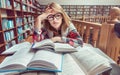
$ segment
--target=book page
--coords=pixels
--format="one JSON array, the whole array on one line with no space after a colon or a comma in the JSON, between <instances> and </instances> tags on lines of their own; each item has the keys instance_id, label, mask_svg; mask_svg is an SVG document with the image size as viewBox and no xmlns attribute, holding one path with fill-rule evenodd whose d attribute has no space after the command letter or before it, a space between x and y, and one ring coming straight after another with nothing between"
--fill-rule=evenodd
<instances>
[{"instance_id":1,"label":"book page","mask_svg":"<svg viewBox=\"0 0 120 75\"><path fill-rule=\"evenodd\" d=\"M63 52L61 53L65 52L63 53L70 52L76 52L77 50L72 46L66 43L54 43L55 45L55 52Z\"/></svg>"},{"instance_id":2,"label":"book page","mask_svg":"<svg viewBox=\"0 0 120 75\"><path fill-rule=\"evenodd\" d=\"M49 48L54 48L54 44L52 40L48 39L44 39L46 40L43 40L39 42L35 42L33 46L32 45L32 49L38 50L41 49L48 47L48 48L51 47Z\"/></svg>"},{"instance_id":3,"label":"book page","mask_svg":"<svg viewBox=\"0 0 120 75\"><path fill-rule=\"evenodd\" d=\"M34 52L30 52L31 45L29 46L27 46L18 51L7 60L4 61L3 59L3 61L0 65L0 71L3 70L8 70L15 69L13 70L20 69L24 69L22 68L26 69L25 68L30 61L34 55Z\"/></svg>"},{"instance_id":4,"label":"book page","mask_svg":"<svg viewBox=\"0 0 120 75\"><path fill-rule=\"evenodd\" d=\"M1 75L20 75L19 72L3 72L1 73L0 74Z\"/></svg>"},{"instance_id":5,"label":"book page","mask_svg":"<svg viewBox=\"0 0 120 75\"><path fill-rule=\"evenodd\" d=\"M110 68L109 60L108 60L105 58L96 53L90 49L88 48L82 48L84 49L74 53L71 53L72 56L79 65L84 71L84 72L88 72L86 73L90 74L94 71L98 72L102 71L107 68ZM97 71L98 68L100 71ZM94 73L95 75L95 72Z\"/></svg>"},{"instance_id":6,"label":"book page","mask_svg":"<svg viewBox=\"0 0 120 75\"><path fill-rule=\"evenodd\" d=\"M103 51L98 48L96 48L88 44L86 44L84 43L83 47L80 47L80 46L75 49L78 51L80 51L85 49L88 48L93 51L102 56L108 59L110 63L116 63L116 62L103 52L101 52Z\"/></svg>"},{"instance_id":7,"label":"book page","mask_svg":"<svg viewBox=\"0 0 120 75\"><path fill-rule=\"evenodd\" d=\"M64 56L63 65L62 70L63 68L62 72L58 72L58 75L88 75L86 74L85 74L79 66L74 60L71 56L72 55L66 54Z\"/></svg>"},{"instance_id":8,"label":"book page","mask_svg":"<svg viewBox=\"0 0 120 75\"><path fill-rule=\"evenodd\" d=\"M110 63L115 63L116 65L116 62L103 52L98 48L94 48L93 50L102 56L103 56L108 59Z\"/></svg>"},{"instance_id":9,"label":"book page","mask_svg":"<svg viewBox=\"0 0 120 75\"><path fill-rule=\"evenodd\" d=\"M44 50L40 50L38 51L37 51L34 57L28 65L28 67L39 67L37 68L41 67L51 69L56 69L61 70L62 62L62 56L64 55L56 53L50 51ZM42 65L43 65L43 66L42 67Z\"/></svg>"},{"instance_id":10,"label":"book page","mask_svg":"<svg viewBox=\"0 0 120 75\"><path fill-rule=\"evenodd\" d=\"M37 72L31 71L33 72L8 72L0 73L0 75L38 75Z\"/></svg>"},{"instance_id":11,"label":"book page","mask_svg":"<svg viewBox=\"0 0 120 75\"><path fill-rule=\"evenodd\" d=\"M11 47L3 52L1 53L4 54L12 54L16 52L17 51L22 50L20 49L30 45L30 43L28 42L23 42L18 44L17 44Z\"/></svg>"}]
</instances>

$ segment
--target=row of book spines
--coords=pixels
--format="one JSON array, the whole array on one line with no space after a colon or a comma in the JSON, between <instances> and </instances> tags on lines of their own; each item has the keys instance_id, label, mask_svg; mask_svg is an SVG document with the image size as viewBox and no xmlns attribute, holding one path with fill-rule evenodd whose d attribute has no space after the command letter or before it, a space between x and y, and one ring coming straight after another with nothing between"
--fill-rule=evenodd
<instances>
[{"instance_id":1,"label":"row of book spines","mask_svg":"<svg viewBox=\"0 0 120 75\"><path fill-rule=\"evenodd\" d=\"M33 8L29 7L26 5L22 5L22 10L24 11L31 12L35 13L34 12ZM20 10L20 4L16 2L14 2L14 6L16 10Z\"/></svg>"},{"instance_id":2,"label":"row of book spines","mask_svg":"<svg viewBox=\"0 0 120 75\"><path fill-rule=\"evenodd\" d=\"M5 44L5 49L7 49L11 47L16 44L16 43L15 39L12 39L11 40ZM23 36L23 34L18 36L18 40L17 38L18 43L22 42L27 36L28 38L28 33L25 33ZM13 36L14 35L13 32L14 31L10 31L4 34L6 34L5 37L5 41L6 39L6 35L7 35L7 39L9 39L11 37L12 38L11 35ZM12 34L11 34L11 33L12 33Z\"/></svg>"},{"instance_id":3,"label":"row of book spines","mask_svg":"<svg viewBox=\"0 0 120 75\"><path fill-rule=\"evenodd\" d=\"M15 42L17 41L13 40L9 42L5 45L5 49L7 49L11 47L17 43ZM22 42L24 39L23 35L19 36L18 37L18 42Z\"/></svg>"},{"instance_id":4,"label":"row of book spines","mask_svg":"<svg viewBox=\"0 0 120 75\"><path fill-rule=\"evenodd\" d=\"M11 47L17 43L15 42L17 41L13 40L9 42L5 45L5 49L7 49Z\"/></svg>"},{"instance_id":5,"label":"row of book spines","mask_svg":"<svg viewBox=\"0 0 120 75\"><path fill-rule=\"evenodd\" d=\"M14 30L11 30L4 33L4 38L6 41L10 41L10 40L14 39ZM22 34L23 31L21 26L20 28L18 28L17 32L19 33L17 34Z\"/></svg>"},{"instance_id":6,"label":"row of book spines","mask_svg":"<svg viewBox=\"0 0 120 75\"><path fill-rule=\"evenodd\" d=\"M15 31L11 30L4 33L4 38L6 41L10 41L10 40L14 39L14 32Z\"/></svg>"},{"instance_id":7,"label":"row of book spines","mask_svg":"<svg viewBox=\"0 0 120 75\"><path fill-rule=\"evenodd\" d=\"M11 47L16 44L16 41L13 39L10 40L10 41L6 43L5 48L6 49L10 48ZM24 39L24 38L28 37L28 34L26 32L25 35L19 35L17 41L18 39L18 43L22 42ZM7 38L9 39L10 38L7 34Z\"/></svg>"},{"instance_id":8,"label":"row of book spines","mask_svg":"<svg viewBox=\"0 0 120 75\"><path fill-rule=\"evenodd\" d=\"M12 6L10 0L0 0L0 8L5 8L12 9ZM23 11L34 12L34 10L33 9L28 7L25 5L22 6ZM14 7L16 10L20 10L20 3L16 2L14 2Z\"/></svg>"},{"instance_id":9,"label":"row of book spines","mask_svg":"<svg viewBox=\"0 0 120 75\"><path fill-rule=\"evenodd\" d=\"M11 0L0 0L0 6L4 8L7 7L11 6ZM33 1L31 0L22 0L22 4L23 3L30 5L33 5ZM19 3L20 1L20 0L17 0L15 1L14 2L18 1Z\"/></svg>"},{"instance_id":10,"label":"row of book spines","mask_svg":"<svg viewBox=\"0 0 120 75\"><path fill-rule=\"evenodd\" d=\"M2 20L2 26L3 30L7 30L13 28L14 28L14 24L12 19L8 19L4 18ZM23 23L22 23L24 19L24 23L24 24L28 23L27 20L30 22L31 20L32 22L33 17L29 17L25 18L25 16L22 20L22 18L16 18L16 24L17 26L21 26Z\"/></svg>"},{"instance_id":11,"label":"row of book spines","mask_svg":"<svg viewBox=\"0 0 120 75\"><path fill-rule=\"evenodd\" d=\"M32 8L25 5L22 5L22 7L23 11L32 12L34 13L35 12Z\"/></svg>"},{"instance_id":12,"label":"row of book spines","mask_svg":"<svg viewBox=\"0 0 120 75\"><path fill-rule=\"evenodd\" d=\"M22 0L22 4L23 3L30 5L33 5L33 1L35 0Z\"/></svg>"},{"instance_id":13,"label":"row of book spines","mask_svg":"<svg viewBox=\"0 0 120 75\"><path fill-rule=\"evenodd\" d=\"M11 9L12 7L10 1L11 0L0 0L0 8L7 8Z\"/></svg>"},{"instance_id":14,"label":"row of book spines","mask_svg":"<svg viewBox=\"0 0 120 75\"><path fill-rule=\"evenodd\" d=\"M85 12L78 11L73 11L69 12L71 11L66 11L67 14L76 15L76 16L79 15L85 15L83 14L87 15L91 15L96 16L96 14L101 15L102 15L103 12L98 11L100 12L94 11L83 11ZM108 12L104 12L107 14L108 14Z\"/></svg>"},{"instance_id":15,"label":"row of book spines","mask_svg":"<svg viewBox=\"0 0 120 75\"><path fill-rule=\"evenodd\" d=\"M3 20L2 18L2 26L3 30L7 30L15 27L14 26L13 20L9 20L4 18Z\"/></svg>"},{"instance_id":16,"label":"row of book spines","mask_svg":"<svg viewBox=\"0 0 120 75\"><path fill-rule=\"evenodd\" d=\"M10 40L14 39L15 35L14 34L14 30L8 30L10 31L6 31L4 34L4 38L6 41L10 41ZM24 30L22 26L18 27L17 30L18 36L20 36L24 33L26 33L26 31L30 30L29 25L25 25L24 28Z\"/></svg>"},{"instance_id":17,"label":"row of book spines","mask_svg":"<svg viewBox=\"0 0 120 75\"><path fill-rule=\"evenodd\" d=\"M35 14L31 12L30 14L26 14L26 11L25 13L21 11L15 11L15 12L12 10L8 11L10 10L6 11L8 10L2 10L0 9L1 14L1 18L16 18L23 17L21 18L28 17L32 20L33 18L34 20L34 15L32 14Z\"/></svg>"}]
</instances>

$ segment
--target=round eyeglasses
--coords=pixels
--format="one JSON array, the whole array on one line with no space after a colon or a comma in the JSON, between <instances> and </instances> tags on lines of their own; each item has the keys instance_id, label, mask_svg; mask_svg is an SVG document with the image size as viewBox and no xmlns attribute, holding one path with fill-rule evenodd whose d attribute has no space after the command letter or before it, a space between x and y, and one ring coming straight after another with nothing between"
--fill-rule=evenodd
<instances>
[{"instance_id":1,"label":"round eyeglasses","mask_svg":"<svg viewBox=\"0 0 120 75\"><path fill-rule=\"evenodd\" d=\"M53 21L55 17L57 20L58 20L62 18L62 14L61 13L57 13L53 15L50 15L46 18L48 19L46 20Z\"/></svg>"}]
</instances>

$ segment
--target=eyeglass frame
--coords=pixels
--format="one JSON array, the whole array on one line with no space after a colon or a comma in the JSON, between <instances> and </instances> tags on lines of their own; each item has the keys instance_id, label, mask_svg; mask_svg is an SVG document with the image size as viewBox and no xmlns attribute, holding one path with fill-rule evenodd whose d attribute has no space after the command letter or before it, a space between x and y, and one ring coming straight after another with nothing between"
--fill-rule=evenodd
<instances>
[{"instance_id":1,"label":"eyeglass frame","mask_svg":"<svg viewBox=\"0 0 120 75\"><path fill-rule=\"evenodd\" d=\"M55 13L57 14L52 15L48 15L47 18L48 21L52 21L53 21L55 17L58 21L61 17L62 19L62 14L61 13ZM50 20L49 17L49 16L51 16L53 17L50 17L52 19ZM59 14L59 18L58 15L58 14Z\"/></svg>"}]
</instances>

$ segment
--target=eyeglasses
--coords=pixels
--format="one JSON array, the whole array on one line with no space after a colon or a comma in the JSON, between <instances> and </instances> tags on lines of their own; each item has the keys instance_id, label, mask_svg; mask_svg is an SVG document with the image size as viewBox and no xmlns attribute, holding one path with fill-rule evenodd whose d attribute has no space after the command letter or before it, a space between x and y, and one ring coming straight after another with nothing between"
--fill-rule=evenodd
<instances>
[{"instance_id":1,"label":"eyeglasses","mask_svg":"<svg viewBox=\"0 0 120 75\"><path fill-rule=\"evenodd\" d=\"M58 21L61 17L62 19L62 14L60 13L56 13L58 14L50 15L46 18L48 19L46 20L53 21L55 17Z\"/></svg>"}]
</instances>

